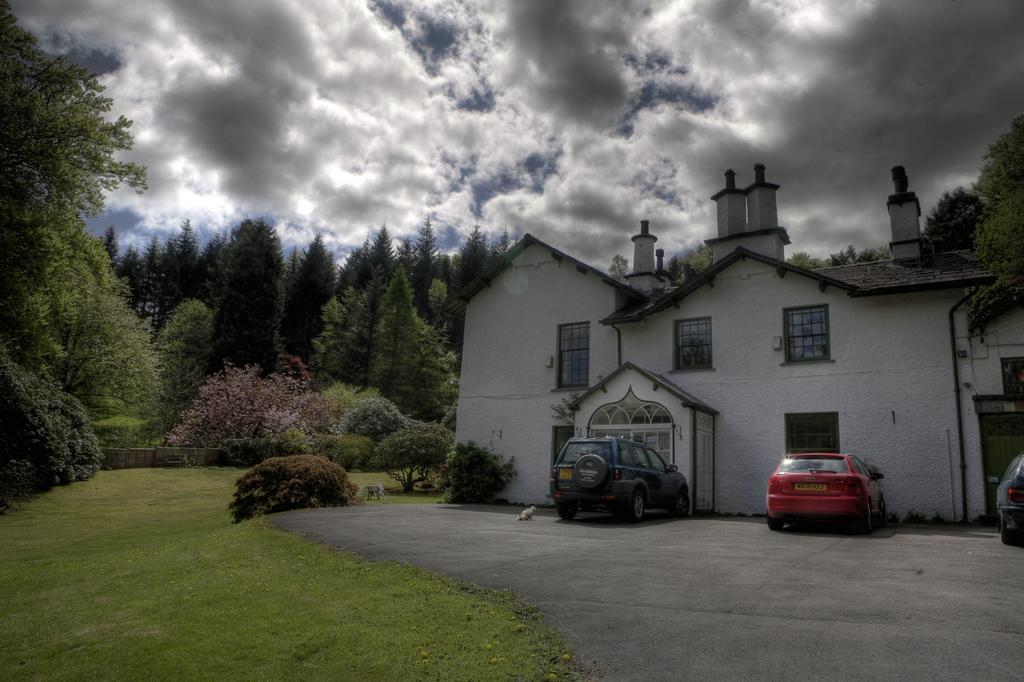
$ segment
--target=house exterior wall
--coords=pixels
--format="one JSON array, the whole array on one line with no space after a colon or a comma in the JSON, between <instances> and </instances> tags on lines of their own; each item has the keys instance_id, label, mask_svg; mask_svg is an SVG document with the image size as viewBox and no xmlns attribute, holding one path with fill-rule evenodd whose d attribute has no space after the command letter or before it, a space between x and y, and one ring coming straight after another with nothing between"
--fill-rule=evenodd
<instances>
[{"instance_id":1,"label":"house exterior wall","mask_svg":"<svg viewBox=\"0 0 1024 682\"><path fill-rule=\"evenodd\" d=\"M1002 358L1024 357L1024 308L1017 307L989 322L981 332L965 339L970 360L964 363L966 380L972 384L969 394L995 395L1004 393L1002 378Z\"/></svg>"},{"instance_id":2,"label":"house exterior wall","mask_svg":"<svg viewBox=\"0 0 1024 682\"><path fill-rule=\"evenodd\" d=\"M582 393L587 389L558 390L557 332L560 324L588 321L590 333L589 382L591 386L617 367L617 332L598 322L616 308L616 290L591 273L582 274L573 263L553 258L549 250L539 245L530 245L488 287L480 291L467 303L456 436L459 442L472 441L488 447L507 461L512 458L518 475L499 496L512 502L545 503L547 498L554 405L574 393ZM547 357L554 358L553 367L547 367Z\"/></svg>"},{"instance_id":3,"label":"house exterior wall","mask_svg":"<svg viewBox=\"0 0 1024 682\"><path fill-rule=\"evenodd\" d=\"M669 308L639 324L622 325L622 358L666 377L721 412L716 418L716 509L727 512L764 513L764 484L785 451L785 413L838 412L840 450L857 454L886 473L883 485L889 510L903 514L912 510L949 519L959 515L959 467L948 314L962 293L956 290L855 298L831 286L820 292L817 281L791 272L781 279L773 267L750 259L736 263L716 276L713 287L706 286L681 301L678 309ZM783 308L819 304L829 305L831 361L786 363L784 350L773 350L772 337L783 337ZM673 371L674 322L681 319L711 316L713 370ZM973 515L983 512L984 498L969 494ZM967 451L979 452L976 438ZM967 458L977 469L978 454Z\"/></svg>"},{"instance_id":4,"label":"house exterior wall","mask_svg":"<svg viewBox=\"0 0 1024 682\"><path fill-rule=\"evenodd\" d=\"M985 329L968 336L966 320L958 320L956 346L965 357L959 357L962 414L966 445L968 499L972 517L984 512L985 484L982 466L981 406L991 415L993 403L1008 411L1020 411L1024 396L1012 401L974 401L975 396L996 396L1003 395L1002 358L1024 357L1024 308L1017 307L986 323Z\"/></svg>"}]
</instances>

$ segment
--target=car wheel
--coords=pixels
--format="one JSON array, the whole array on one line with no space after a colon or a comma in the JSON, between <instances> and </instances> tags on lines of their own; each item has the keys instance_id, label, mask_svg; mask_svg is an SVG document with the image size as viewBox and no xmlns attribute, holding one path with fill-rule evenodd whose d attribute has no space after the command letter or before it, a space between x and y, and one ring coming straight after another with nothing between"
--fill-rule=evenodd
<instances>
[{"instance_id":1,"label":"car wheel","mask_svg":"<svg viewBox=\"0 0 1024 682\"><path fill-rule=\"evenodd\" d=\"M565 520L572 520L576 515L579 508L577 504L572 503L568 504L561 504L557 505L557 510L559 517Z\"/></svg>"},{"instance_id":2,"label":"car wheel","mask_svg":"<svg viewBox=\"0 0 1024 682\"><path fill-rule=\"evenodd\" d=\"M873 529L873 515L871 511L870 500L868 498L864 515L861 519L857 521L855 525L857 532L867 535L871 533Z\"/></svg>"},{"instance_id":3,"label":"car wheel","mask_svg":"<svg viewBox=\"0 0 1024 682\"><path fill-rule=\"evenodd\" d=\"M767 524L770 530L775 531L782 531L784 527L784 518L782 517L775 518L767 515Z\"/></svg>"},{"instance_id":4,"label":"car wheel","mask_svg":"<svg viewBox=\"0 0 1024 682\"><path fill-rule=\"evenodd\" d=\"M688 491L684 488L679 491L668 511L671 516L678 517L684 517L689 514L690 506Z\"/></svg>"},{"instance_id":5,"label":"car wheel","mask_svg":"<svg viewBox=\"0 0 1024 682\"><path fill-rule=\"evenodd\" d=\"M643 520L646 512L646 501L642 490L635 489L630 499L629 504L625 509L623 515L626 519L634 523L639 522Z\"/></svg>"},{"instance_id":6,"label":"car wheel","mask_svg":"<svg viewBox=\"0 0 1024 682\"><path fill-rule=\"evenodd\" d=\"M999 513L998 520L998 524L1001 542L1006 545L1014 546L1019 540L1018 532L1008 529L1002 519L1002 515Z\"/></svg>"},{"instance_id":7,"label":"car wheel","mask_svg":"<svg viewBox=\"0 0 1024 682\"><path fill-rule=\"evenodd\" d=\"M882 528L886 526L887 520L887 512L884 497L880 497L879 502L879 510L878 519L876 524L877 528Z\"/></svg>"}]
</instances>

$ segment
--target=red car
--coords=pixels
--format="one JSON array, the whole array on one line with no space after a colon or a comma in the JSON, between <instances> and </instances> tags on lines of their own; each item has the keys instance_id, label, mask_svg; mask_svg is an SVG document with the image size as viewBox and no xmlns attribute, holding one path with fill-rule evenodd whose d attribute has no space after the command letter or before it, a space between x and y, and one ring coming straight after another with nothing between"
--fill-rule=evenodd
<instances>
[{"instance_id":1,"label":"red car","mask_svg":"<svg viewBox=\"0 0 1024 682\"><path fill-rule=\"evenodd\" d=\"M874 527L884 526L886 519L885 500L877 482L884 477L881 473L867 466L854 455L830 453L787 454L768 481L766 499L767 521L769 528L776 531L782 530L786 521L802 519L853 521L862 533L870 533Z\"/></svg>"}]
</instances>

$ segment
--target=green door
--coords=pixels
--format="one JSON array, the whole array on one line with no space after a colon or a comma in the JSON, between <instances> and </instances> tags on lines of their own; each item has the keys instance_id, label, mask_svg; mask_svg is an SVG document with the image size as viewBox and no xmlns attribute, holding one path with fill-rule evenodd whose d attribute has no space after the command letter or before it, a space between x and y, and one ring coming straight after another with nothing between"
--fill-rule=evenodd
<instances>
[{"instance_id":1,"label":"green door","mask_svg":"<svg viewBox=\"0 0 1024 682\"><path fill-rule=\"evenodd\" d=\"M988 514L995 514L995 496L999 481L1014 456L1024 450L1024 413L1011 413L1013 414L981 415L982 452L984 469L986 496L986 510Z\"/></svg>"}]
</instances>

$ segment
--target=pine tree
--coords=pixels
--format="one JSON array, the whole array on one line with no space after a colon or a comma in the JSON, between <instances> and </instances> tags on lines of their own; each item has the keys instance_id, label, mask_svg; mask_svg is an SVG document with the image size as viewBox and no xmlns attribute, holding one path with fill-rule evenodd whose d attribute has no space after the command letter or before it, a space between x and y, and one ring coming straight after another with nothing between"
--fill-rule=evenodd
<instances>
[{"instance_id":1,"label":"pine tree","mask_svg":"<svg viewBox=\"0 0 1024 682\"><path fill-rule=\"evenodd\" d=\"M429 298L429 290L435 276L436 266L436 259L438 250L435 235L429 218L427 218L419 229L418 236L415 246L415 261L410 274L415 306L417 311L422 318L431 319L431 312Z\"/></svg>"},{"instance_id":2,"label":"pine tree","mask_svg":"<svg viewBox=\"0 0 1024 682\"><path fill-rule=\"evenodd\" d=\"M371 380L373 385L380 389L384 396L391 399L402 408L403 404L398 395L404 387L404 382L415 369L412 365L416 360L417 331L416 327L417 317L413 300L413 293L404 269L398 268L384 293L381 305L377 352L372 361Z\"/></svg>"},{"instance_id":3,"label":"pine tree","mask_svg":"<svg viewBox=\"0 0 1024 682\"><path fill-rule=\"evenodd\" d=\"M407 272L411 272L414 267L416 258L415 250L411 240L407 237L402 239L398 248L396 255L396 267L404 267Z\"/></svg>"},{"instance_id":4,"label":"pine tree","mask_svg":"<svg viewBox=\"0 0 1024 682\"><path fill-rule=\"evenodd\" d=\"M295 273L292 277L287 295L282 328L286 349L308 362L313 351L313 340L321 331L321 310L331 297L335 287L335 268L332 256L325 246L321 236L317 235L298 260Z\"/></svg>"},{"instance_id":5,"label":"pine tree","mask_svg":"<svg viewBox=\"0 0 1024 682\"><path fill-rule=\"evenodd\" d=\"M156 331L162 329L172 312L184 300L197 297L200 290L197 276L200 256L198 242L189 220L187 219L181 223L180 232L169 239L163 249L160 259L161 283L157 308L153 318L153 326Z\"/></svg>"},{"instance_id":6,"label":"pine tree","mask_svg":"<svg viewBox=\"0 0 1024 682\"><path fill-rule=\"evenodd\" d=\"M492 243L491 250L492 259L498 258L504 255L512 246L513 242L506 226L499 237Z\"/></svg>"},{"instance_id":7,"label":"pine tree","mask_svg":"<svg viewBox=\"0 0 1024 682\"><path fill-rule=\"evenodd\" d=\"M371 277L382 277L385 282L389 280L394 269L394 253L389 232L386 225L382 225L374 238L369 251L369 262Z\"/></svg>"},{"instance_id":8,"label":"pine tree","mask_svg":"<svg viewBox=\"0 0 1024 682\"><path fill-rule=\"evenodd\" d=\"M116 272L117 276L124 281L128 289L128 298L131 308L138 313L140 301L143 295L143 285L145 274L144 270L145 266L141 254L133 245L129 245L118 261Z\"/></svg>"},{"instance_id":9,"label":"pine tree","mask_svg":"<svg viewBox=\"0 0 1024 682\"><path fill-rule=\"evenodd\" d=\"M119 248L115 229L113 226L109 226L105 231L103 241L104 247L108 254L112 265L116 270L119 256Z\"/></svg>"},{"instance_id":10,"label":"pine tree","mask_svg":"<svg viewBox=\"0 0 1024 682\"><path fill-rule=\"evenodd\" d=\"M223 232L217 232L210 239L202 250L197 263L195 279L197 283L197 293L196 298L202 301L209 307L214 307L219 288L220 266L221 257L225 250L228 242L227 238Z\"/></svg>"},{"instance_id":11,"label":"pine tree","mask_svg":"<svg viewBox=\"0 0 1024 682\"><path fill-rule=\"evenodd\" d=\"M485 270L489 261L490 252L485 239L478 225L474 225L472 232L459 251L459 264L456 289L462 288Z\"/></svg>"},{"instance_id":12,"label":"pine tree","mask_svg":"<svg viewBox=\"0 0 1024 682\"><path fill-rule=\"evenodd\" d=\"M157 236L153 235L143 255L142 281L141 279L140 295L136 302L136 313L151 325L158 315L163 289L163 282L162 259L163 249Z\"/></svg>"},{"instance_id":13,"label":"pine tree","mask_svg":"<svg viewBox=\"0 0 1024 682\"><path fill-rule=\"evenodd\" d=\"M370 259L371 245L368 237L359 248L353 250L346 259L340 269L335 292L340 298L348 288L364 289L374 275Z\"/></svg>"},{"instance_id":14,"label":"pine tree","mask_svg":"<svg viewBox=\"0 0 1024 682\"><path fill-rule=\"evenodd\" d=\"M368 386L370 382L370 370L372 359L376 351L376 330L383 287L381 280L377 277L363 290L352 288L347 289L341 298L334 297L324 306L321 317L322 330L313 343L314 350L311 363L314 374L320 382L325 384L334 381L342 381L358 386Z\"/></svg>"},{"instance_id":15,"label":"pine tree","mask_svg":"<svg viewBox=\"0 0 1024 682\"><path fill-rule=\"evenodd\" d=\"M283 275L284 265L280 241L273 227L262 220L246 219L232 231L231 238L221 260L222 271L214 321L214 348L211 358L211 370L220 369L226 361L238 366L255 364L268 373L273 370L282 347L279 334L283 302Z\"/></svg>"}]
</instances>

